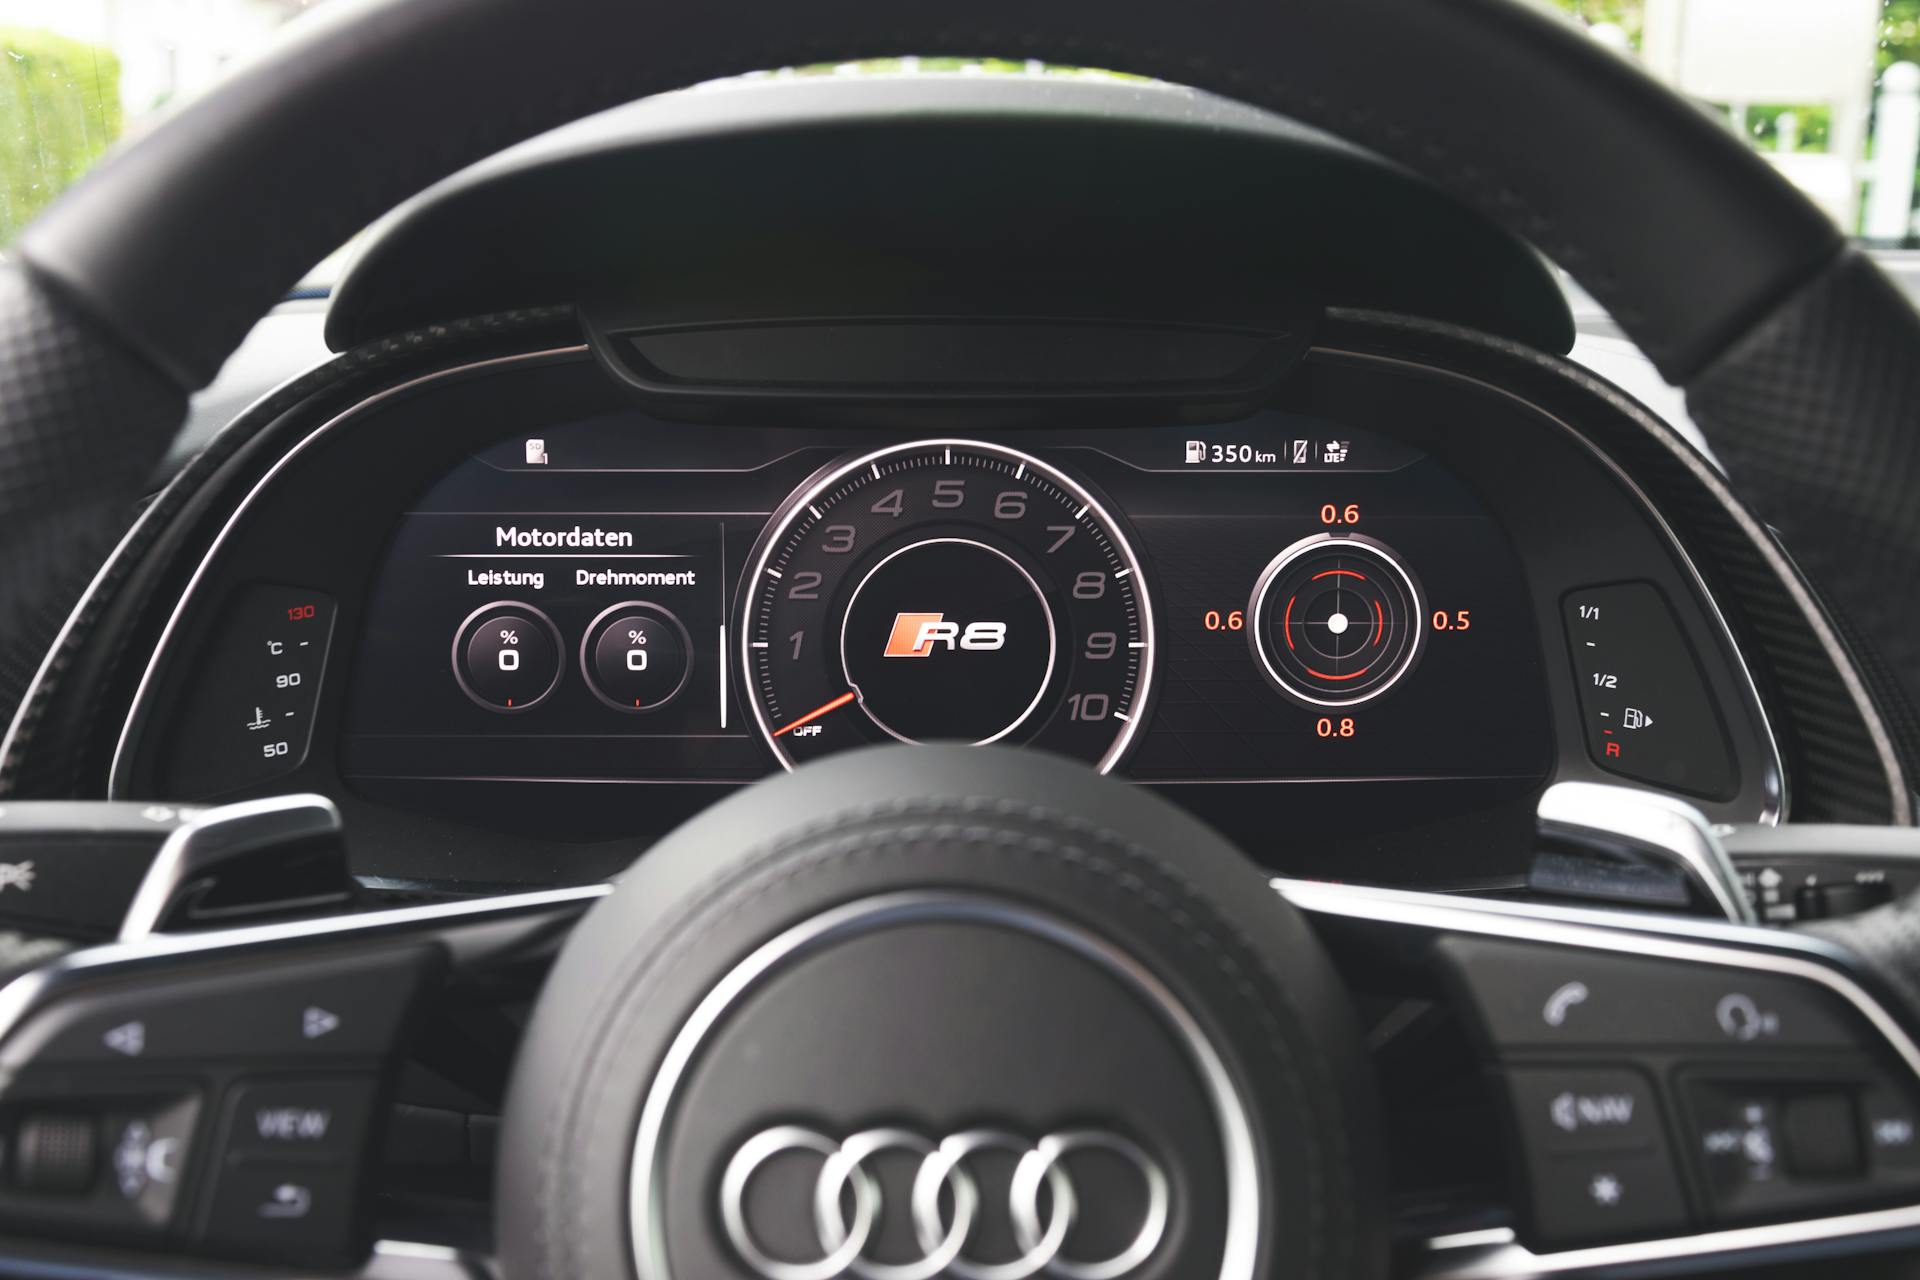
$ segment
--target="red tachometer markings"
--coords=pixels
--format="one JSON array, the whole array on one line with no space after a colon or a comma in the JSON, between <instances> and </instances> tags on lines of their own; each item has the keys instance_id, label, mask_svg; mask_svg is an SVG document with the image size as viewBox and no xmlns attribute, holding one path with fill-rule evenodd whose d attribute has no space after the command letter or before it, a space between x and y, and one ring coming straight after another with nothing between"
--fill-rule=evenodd
<instances>
[{"instance_id":1,"label":"red tachometer markings","mask_svg":"<svg viewBox=\"0 0 1920 1280\"><path fill-rule=\"evenodd\" d=\"M848 691L806 714L790 722L773 733L776 738L826 715L854 701L856 695L853 691Z\"/></svg>"},{"instance_id":2,"label":"red tachometer markings","mask_svg":"<svg viewBox=\"0 0 1920 1280\"><path fill-rule=\"evenodd\" d=\"M1377 646L1381 643L1384 633L1384 620L1382 607L1379 601L1375 600L1372 605L1376 616L1376 627L1372 645Z\"/></svg>"},{"instance_id":3,"label":"red tachometer markings","mask_svg":"<svg viewBox=\"0 0 1920 1280\"><path fill-rule=\"evenodd\" d=\"M1355 571L1343 569L1331 569L1314 574L1310 580L1315 581L1328 576L1349 576L1366 582L1366 575Z\"/></svg>"}]
</instances>

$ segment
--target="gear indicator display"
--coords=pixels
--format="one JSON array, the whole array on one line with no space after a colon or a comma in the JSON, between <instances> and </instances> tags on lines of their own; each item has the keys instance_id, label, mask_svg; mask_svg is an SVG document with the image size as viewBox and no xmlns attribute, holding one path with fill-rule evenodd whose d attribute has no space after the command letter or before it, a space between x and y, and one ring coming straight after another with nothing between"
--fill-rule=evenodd
<instances>
[{"instance_id":1,"label":"gear indicator display","mask_svg":"<svg viewBox=\"0 0 1920 1280\"><path fill-rule=\"evenodd\" d=\"M1721 721L1696 658L1659 588L1647 582L1626 582L1579 589L1564 597L1563 614L1589 749L1593 761L1608 772L1690 794L1719 798L1732 794L1738 778Z\"/></svg>"}]
</instances>

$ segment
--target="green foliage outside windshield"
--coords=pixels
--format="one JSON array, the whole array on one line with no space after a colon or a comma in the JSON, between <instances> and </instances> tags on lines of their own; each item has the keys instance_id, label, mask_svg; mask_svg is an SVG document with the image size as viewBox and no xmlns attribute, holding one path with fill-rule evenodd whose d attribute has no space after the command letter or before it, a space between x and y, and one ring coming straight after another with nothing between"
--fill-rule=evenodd
<instances>
[{"instance_id":1,"label":"green foliage outside windshield","mask_svg":"<svg viewBox=\"0 0 1920 1280\"><path fill-rule=\"evenodd\" d=\"M83 173L121 132L120 61L111 51L44 32L0 30L0 245L7 244L41 207Z\"/></svg>"}]
</instances>

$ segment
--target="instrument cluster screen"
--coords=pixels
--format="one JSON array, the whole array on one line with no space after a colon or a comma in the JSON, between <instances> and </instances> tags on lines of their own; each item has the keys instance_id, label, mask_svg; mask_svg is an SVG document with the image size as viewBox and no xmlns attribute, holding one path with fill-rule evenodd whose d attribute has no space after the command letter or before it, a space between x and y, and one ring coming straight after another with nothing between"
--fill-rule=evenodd
<instances>
[{"instance_id":1,"label":"instrument cluster screen","mask_svg":"<svg viewBox=\"0 0 1920 1280\"><path fill-rule=\"evenodd\" d=\"M949 435L675 425L628 413L531 429L470 456L418 498L400 520L369 598L354 656L341 763L348 781L450 780L726 785L871 742L1016 744L1066 754L1144 783L1169 786L1325 780L1542 779L1552 762L1541 644L1521 569L1503 528L1459 477L1411 445L1278 410L1225 426L1007 431Z\"/></svg>"}]
</instances>

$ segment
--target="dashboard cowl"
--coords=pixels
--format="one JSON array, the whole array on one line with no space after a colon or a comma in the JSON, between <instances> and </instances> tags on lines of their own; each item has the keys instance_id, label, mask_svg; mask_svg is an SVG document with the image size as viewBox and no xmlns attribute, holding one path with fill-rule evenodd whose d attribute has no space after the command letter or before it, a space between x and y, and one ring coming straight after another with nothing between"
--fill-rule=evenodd
<instances>
[{"instance_id":1,"label":"dashboard cowl","mask_svg":"<svg viewBox=\"0 0 1920 1280\"><path fill-rule=\"evenodd\" d=\"M1156 322L1265 323L1246 308L1353 306L1445 320L1562 353L1572 346L1572 316L1548 265L1523 242L1401 167L1308 128L1196 91L1149 83L1055 76L867 76L731 82L643 100L515 147L429 189L377 225L335 291L326 331L336 351L406 329L521 306L572 303L628 318L637 309L684 324L793 319L792 300L806 298L813 316L1055 316L1058 299L1105 297L1100 313Z\"/></svg>"}]
</instances>

